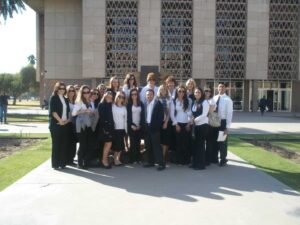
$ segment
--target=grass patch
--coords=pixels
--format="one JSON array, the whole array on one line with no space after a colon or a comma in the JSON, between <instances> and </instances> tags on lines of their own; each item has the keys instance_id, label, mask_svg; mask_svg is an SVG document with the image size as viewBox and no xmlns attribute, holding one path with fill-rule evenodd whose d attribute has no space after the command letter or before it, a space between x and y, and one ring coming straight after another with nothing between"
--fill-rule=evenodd
<instances>
[{"instance_id":1,"label":"grass patch","mask_svg":"<svg viewBox=\"0 0 300 225\"><path fill-rule=\"evenodd\" d=\"M45 134L41 134L37 135L31 135L31 137L36 138L47 137L47 139L38 142L26 148L21 151L17 152L10 156L4 158L0 160L0 191L1 191L19 179L38 166L49 158L51 153L51 139L49 135ZM18 134L9 135L5 135L1 134L0 137L18 137Z\"/></svg>"},{"instance_id":2,"label":"grass patch","mask_svg":"<svg viewBox=\"0 0 300 225\"><path fill-rule=\"evenodd\" d=\"M27 100L29 101L25 100L19 101L17 99L16 104L17 105L11 105L13 104L13 100L9 100L8 102L9 106L10 109L12 107L10 106L17 107L40 107L40 102L36 100Z\"/></svg>"},{"instance_id":3,"label":"grass patch","mask_svg":"<svg viewBox=\"0 0 300 225\"><path fill-rule=\"evenodd\" d=\"M229 142L229 150L241 158L272 176L282 182L294 189L300 192L300 165L293 162L287 159L285 159L271 152L269 152L260 147L257 147L240 139L241 138L248 138L251 136L254 138L261 139L262 135L231 135ZM286 139L294 137L296 135L281 135L281 137ZM267 138L273 138L275 135L264 135Z\"/></svg>"},{"instance_id":4,"label":"grass patch","mask_svg":"<svg viewBox=\"0 0 300 225\"><path fill-rule=\"evenodd\" d=\"M49 120L49 119L48 115L43 115L25 114L8 114L7 117L7 121L8 123L17 122L48 122Z\"/></svg>"},{"instance_id":5,"label":"grass patch","mask_svg":"<svg viewBox=\"0 0 300 225\"><path fill-rule=\"evenodd\" d=\"M300 155L300 143L298 142L272 142L272 145L275 146L281 147L288 150L299 153Z\"/></svg>"}]
</instances>

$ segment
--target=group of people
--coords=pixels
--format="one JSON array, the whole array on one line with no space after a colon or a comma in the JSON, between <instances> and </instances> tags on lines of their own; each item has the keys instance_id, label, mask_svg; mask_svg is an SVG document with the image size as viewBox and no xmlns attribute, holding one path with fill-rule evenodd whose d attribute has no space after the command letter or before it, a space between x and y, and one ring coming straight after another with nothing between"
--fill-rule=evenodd
<instances>
[{"instance_id":1,"label":"group of people","mask_svg":"<svg viewBox=\"0 0 300 225\"><path fill-rule=\"evenodd\" d=\"M143 163L143 167L156 167L160 171L165 169L168 161L178 164L187 165L196 170L202 170L212 163L216 163L223 167L227 162L227 139L221 142L217 142L219 131L223 131L227 135L231 124L233 109L232 99L226 95L224 83L219 83L217 95L213 96L213 91L211 87L198 88L194 79L189 79L185 85L177 85L176 79L172 76L168 77L161 86L156 86L155 73L149 73L147 77L147 85L140 89L134 74L130 73L125 77L122 89L119 80L116 76L110 78L109 87L101 84L96 88L91 88L87 85L66 85L62 82L57 82L54 87L54 91L49 101L50 130L52 139L52 167L56 169L63 168L67 165L75 165L74 160L77 151L77 165L81 169L87 169L97 158L100 166L109 169L113 166L119 166L125 163ZM213 112L221 118L220 126L214 127L209 125L209 116ZM80 145L77 150L77 141ZM144 139L144 146L141 145Z\"/></svg>"}]
</instances>

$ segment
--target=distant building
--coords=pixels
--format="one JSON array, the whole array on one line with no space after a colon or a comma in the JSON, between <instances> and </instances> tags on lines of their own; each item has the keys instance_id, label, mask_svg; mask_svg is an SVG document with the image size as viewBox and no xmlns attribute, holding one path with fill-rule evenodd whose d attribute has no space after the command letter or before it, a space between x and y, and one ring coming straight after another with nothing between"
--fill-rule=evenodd
<instances>
[{"instance_id":1,"label":"distant building","mask_svg":"<svg viewBox=\"0 0 300 225\"><path fill-rule=\"evenodd\" d=\"M262 96L266 96L269 102L269 109L275 111L300 111L300 101L298 96L300 92L299 58L300 40L300 0L144 0L28 0L28 4L38 13L38 67L41 83L45 82L46 96L50 94L51 85L57 80L63 80L67 83L86 83L94 86L102 80L107 80L110 76L115 75L122 77L128 72L132 71L138 73L142 82L149 71L159 72L161 77L171 74L175 75L180 82L192 77L201 85L210 85L216 88L219 81L225 81L228 85L228 94L233 98L235 110L242 110L246 111L257 110L258 101Z\"/></svg>"}]
</instances>

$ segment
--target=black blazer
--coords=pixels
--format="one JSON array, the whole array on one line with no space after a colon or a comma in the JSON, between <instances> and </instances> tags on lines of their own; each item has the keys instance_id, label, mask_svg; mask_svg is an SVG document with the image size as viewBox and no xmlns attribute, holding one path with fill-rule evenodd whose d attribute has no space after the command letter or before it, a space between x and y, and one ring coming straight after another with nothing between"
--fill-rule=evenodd
<instances>
[{"instance_id":1,"label":"black blazer","mask_svg":"<svg viewBox=\"0 0 300 225\"><path fill-rule=\"evenodd\" d=\"M50 97L49 104L49 127L50 129L57 125L59 122L53 117L52 113L55 112L57 113L59 117L62 117L63 109L63 104L62 104L58 95L53 95ZM69 119L70 109L69 105L69 101L68 99L64 97L65 102L67 106L67 119Z\"/></svg>"},{"instance_id":2,"label":"black blazer","mask_svg":"<svg viewBox=\"0 0 300 225\"><path fill-rule=\"evenodd\" d=\"M108 103L104 102L98 105L99 118L98 123L100 130L101 133L102 128L104 132L112 134L112 133L114 129L114 123L112 111L112 103Z\"/></svg>"},{"instance_id":3,"label":"black blazer","mask_svg":"<svg viewBox=\"0 0 300 225\"><path fill-rule=\"evenodd\" d=\"M151 117L151 123L149 124L150 128L151 131L156 132L160 131L162 126L164 117L164 113L163 106L161 102L157 100L155 100ZM147 109L145 106L145 114L147 113Z\"/></svg>"},{"instance_id":4,"label":"black blazer","mask_svg":"<svg viewBox=\"0 0 300 225\"><path fill-rule=\"evenodd\" d=\"M128 130L130 133L131 129L131 126L134 125L132 121L132 104L127 104L126 109L127 107L127 122ZM141 102L140 101L141 107L141 116L140 125L143 129L144 128L145 122L145 108L143 103Z\"/></svg>"}]
</instances>

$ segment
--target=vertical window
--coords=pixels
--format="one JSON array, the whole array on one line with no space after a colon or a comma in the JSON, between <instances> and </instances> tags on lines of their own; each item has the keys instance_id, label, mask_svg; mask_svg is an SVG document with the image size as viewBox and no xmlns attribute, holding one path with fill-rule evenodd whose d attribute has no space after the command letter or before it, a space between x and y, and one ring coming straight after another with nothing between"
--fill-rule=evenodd
<instances>
[{"instance_id":1,"label":"vertical window","mask_svg":"<svg viewBox=\"0 0 300 225\"><path fill-rule=\"evenodd\" d=\"M300 13L299 8L300 0L270 0L270 7L269 30L269 51L268 74L268 79L281 79L285 80L296 79L298 75L298 65L299 31L299 15Z\"/></svg>"},{"instance_id":2,"label":"vertical window","mask_svg":"<svg viewBox=\"0 0 300 225\"><path fill-rule=\"evenodd\" d=\"M138 30L138 0L107 0L106 3L106 76L109 77L116 75L119 77L124 77L126 73L131 72L137 71L138 63L138 48L137 44Z\"/></svg>"},{"instance_id":3,"label":"vertical window","mask_svg":"<svg viewBox=\"0 0 300 225\"><path fill-rule=\"evenodd\" d=\"M247 0L216 0L216 46L215 77L219 79L245 79L246 63L246 48L247 26Z\"/></svg>"},{"instance_id":4,"label":"vertical window","mask_svg":"<svg viewBox=\"0 0 300 225\"><path fill-rule=\"evenodd\" d=\"M192 39L193 17L193 0L162 0L161 23L161 72L162 72L174 75L178 80L188 79L192 74Z\"/></svg>"}]
</instances>

